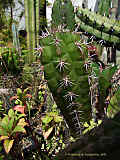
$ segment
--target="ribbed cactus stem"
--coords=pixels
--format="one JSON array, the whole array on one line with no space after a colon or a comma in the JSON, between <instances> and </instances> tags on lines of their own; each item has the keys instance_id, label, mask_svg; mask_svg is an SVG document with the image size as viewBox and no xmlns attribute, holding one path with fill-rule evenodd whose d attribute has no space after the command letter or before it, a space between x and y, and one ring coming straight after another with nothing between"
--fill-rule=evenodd
<instances>
[{"instance_id":1,"label":"ribbed cactus stem","mask_svg":"<svg viewBox=\"0 0 120 160\"><path fill-rule=\"evenodd\" d=\"M31 20L32 18L31 23L31 27L32 37L31 42L32 48L33 50L36 46L36 34L35 36L36 32L36 29L35 31L36 26L34 25L36 25L35 12L35 1L31 0L31 14L32 12L31 16Z\"/></svg>"},{"instance_id":2,"label":"ribbed cactus stem","mask_svg":"<svg viewBox=\"0 0 120 160\"><path fill-rule=\"evenodd\" d=\"M46 1L44 0L24 0L25 10L26 27L27 35L27 45L28 49L29 49L33 50L34 48L39 46L39 39L40 31L44 30L46 23L46 14L45 16Z\"/></svg>"},{"instance_id":3,"label":"ribbed cactus stem","mask_svg":"<svg viewBox=\"0 0 120 160\"><path fill-rule=\"evenodd\" d=\"M13 44L15 48L19 55L21 55L21 51L20 46L18 33L17 29L14 23L12 24L12 28L13 40Z\"/></svg>"},{"instance_id":4,"label":"ribbed cactus stem","mask_svg":"<svg viewBox=\"0 0 120 160\"><path fill-rule=\"evenodd\" d=\"M30 49L30 28L29 21L30 23L29 19L29 15L30 17L29 12L29 2L28 1L30 0L24 0L25 12L25 22L27 34L27 48Z\"/></svg>"},{"instance_id":5,"label":"ribbed cactus stem","mask_svg":"<svg viewBox=\"0 0 120 160\"><path fill-rule=\"evenodd\" d=\"M38 48L39 45L39 35L40 21L40 6L39 8L40 4L40 0L36 0L36 4L34 5L36 5L35 10L36 8L36 44Z\"/></svg>"}]
</instances>

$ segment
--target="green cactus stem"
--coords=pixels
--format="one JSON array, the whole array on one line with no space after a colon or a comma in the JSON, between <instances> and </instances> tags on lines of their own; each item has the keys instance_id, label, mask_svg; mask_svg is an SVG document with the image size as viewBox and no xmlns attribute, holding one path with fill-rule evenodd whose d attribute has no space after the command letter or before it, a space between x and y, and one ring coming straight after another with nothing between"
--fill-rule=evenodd
<instances>
[{"instance_id":1,"label":"green cactus stem","mask_svg":"<svg viewBox=\"0 0 120 160\"><path fill-rule=\"evenodd\" d=\"M91 117L91 115L90 98L89 93L88 74L84 66L85 59L87 58L87 50L85 46L80 41L80 36L72 33L70 32L56 32L54 36L50 36L42 39L40 45L44 47L43 52L41 55L41 62L44 66L45 75L45 79L48 81L48 85L53 95L55 100L63 115L70 128L71 132L74 136L78 136L78 132L80 134L81 127L80 126L80 122L89 121ZM79 42L79 45L81 45L81 50L76 46L76 42ZM55 39L59 40L59 41L56 46L56 42ZM82 114L83 115L78 114L81 110ZM83 55L84 52L84 57ZM76 113L73 112L75 111Z\"/></svg>"},{"instance_id":2,"label":"green cactus stem","mask_svg":"<svg viewBox=\"0 0 120 160\"><path fill-rule=\"evenodd\" d=\"M114 19L111 19L104 16L101 16L100 14L90 11L87 9L85 9L79 8L77 12L77 16L81 21L90 26L96 29L101 31L101 30L102 29L102 31L103 32L109 34L110 34L111 31L111 34L116 36L119 37L120 37L120 22ZM104 24L103 29L100 27L102 27L102 24L103 26ZM112 31L113 28L113 33Z\"/></svg>"},{"instance_id":3,"label":"green cactus stem","mask_svg":"<svg viewBox=\"0 0 120 160\"><path fill-rule=\"evenodd\" d=\"M62 25L64 27L70 30L74 30L75 21L74 6L73 8L71 0L56 0L53 5L52 12L52 23L53 27L54 27L58 28L57 27Z\"/></svg>"},{"instance_id":4,"label":"green cactus stem","mask_svg":"<svg viewBox=\"0 0 120 160\"><path fill-rule=\"evenodd\" d=\"M46 1L44 0L40 0L42 1L38 0L34 1L35 0L26 0L24 1L25 11L25 17L27 36L27 43L28 49L29 49L33 50L34 48L39 46L39 40L40 32L45 29L46 25L46 9L45 11Z\"/></svg>"}]
</instances>

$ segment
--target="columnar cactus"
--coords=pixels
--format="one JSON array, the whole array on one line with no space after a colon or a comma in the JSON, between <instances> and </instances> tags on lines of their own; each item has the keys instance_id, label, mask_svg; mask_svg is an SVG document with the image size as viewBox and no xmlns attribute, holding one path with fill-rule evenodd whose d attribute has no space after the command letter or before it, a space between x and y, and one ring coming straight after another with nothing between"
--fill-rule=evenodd
<instances>
[{"instance_id":1,"label":"columnar cactus","mask_svg":"<svg viewBox=\"0 0 120 160\"><path fill-rule=\"evenodd\" d=\"M109 90L112 83L111 79L117 68L117 66L110 66L106 68L103 62L99 60L99 58L96 52L96 47L92 44L87 45L80 39L80 35L74 33L68 32L57 32L51 34L53 35L48 34L46 38L42 38L41 43L43 49L41 55L41 62L44 66L45 75L45 79L48 81L48 85L58 106L60 109L70 129L73 136L78 136L81 134L83 123L93 118L97 121L99 119L104 118L105 113L104 110L107 110L106 101L109 96L109 91L107 94L107 90Z\"/></svg>"},{"instance_id":2,"label":"columnar cactus","mask_svg":"<svg viewBox=\"0 0 120 160\"><path fill-rule=\"evenodd\" d=\"M109 9L111 5L111 1L113 0L101 0L99 3L98 10L101 15L104 15L104 13L107 17L109 14Z\"/></svg>"},{"instance_id":3,"label":"columnar cactus","mask_svg":"<svg viewBox=\"0 0 120 160\"><path fill-rule=\"evenodd\" d=\"M110 19L97 13L97 14L86 9L79 8L77 11L76 16L76 22L78 25L79 30L80 30L84 33L88 33L88 34L93 40L97 41L106 46L116 46L117 49L120 49L119 45L120 43L120 31L119 33L120 27L120 23L114 19Z\"/></svg>"},{"instance_id":4,"label":"columnar cactus","mask_svg":"<svg viewBox=\"0 0 120 160\"><path fill-rule=\"evenodd\" d=\"M34 1L35 0L24 0L25 12L26 29L27 33L27 45L29 49L34 49L34 48L39 46L39 35L41 31L45 28L46 24L46 1L44 0L40 0L42 1L38 0Z\"/></svg>"},{"instance_id":5,"label":"columnar cactus","mask_svg":"<svg viewBox=\"0 0 120 160\"><path fill-rule=\"evenodd\" d=\"M73 8L71 0L56 0L54 3L52 11L52 25L55 27L59 27L57 26L63 25L64 27L69 29L72 30L74 29L75 21L74 6Z\"/></svg>"},{"instance_id":6,"label":"columnar cactus","mask_svg":"<svg viewBox=\"0 0 120 160\"><path fill-rule=\"evenodd\" d=\"M89 90L88 77L88 73L86 72L85 61L87 57L87 52L86 45L80 41L80 36L69 32L62 33L56 32L57 33L52 36L48 36L47 38L41 40L41 45L44 46L43 51L41 55L41 63L44 65L45 77L47 79L49 88L53 94L55 100L62 113L70 128L74 136L80 135L81 133L82 126L82 122L90 120L91 116L90 111L91 111L90 102Z\"/></svg>"}]
</instances>

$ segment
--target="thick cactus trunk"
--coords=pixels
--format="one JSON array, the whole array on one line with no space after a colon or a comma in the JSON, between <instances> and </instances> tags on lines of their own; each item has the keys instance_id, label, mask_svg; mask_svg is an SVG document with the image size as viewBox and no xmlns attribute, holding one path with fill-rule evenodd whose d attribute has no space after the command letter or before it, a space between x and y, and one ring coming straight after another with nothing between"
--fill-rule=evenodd
<instances>
[{"instance_id":1,"label":"thick cactus trunk","mask_svg":"<svg viewBox=\"0 0 120 160\"><path fill-rule=\"evenodd\" d=\"M90 102L89 89L88 78L88 74L85 69L84 65L87 53L86 46L80 44L79 49L78 46L77 46L80 40L80 36L70 33L57 33L53 36L55 37L50 37L46 38L41 41L41 45L44 46L43 53L42 52L41 62L44 66L45 74L45 79L47 79L48 83L48 85L53 95L56 102L62 113L70 128L71 132L74 136L78 136L81 134L82 126L82 122L87 121L91 118L90 109L91 111Z\"/></svg>"}]
</instances>

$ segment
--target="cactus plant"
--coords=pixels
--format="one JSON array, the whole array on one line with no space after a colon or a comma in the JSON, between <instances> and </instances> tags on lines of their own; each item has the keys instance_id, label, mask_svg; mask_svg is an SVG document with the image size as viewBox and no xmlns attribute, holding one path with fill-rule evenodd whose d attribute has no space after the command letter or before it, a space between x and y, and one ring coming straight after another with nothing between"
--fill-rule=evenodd
<instances>
[{"instance_id":1,"label":"cactus plant","mask_svg":"<svg viewBox=\"0 0 120 160\"><path fill-rule=\"evenodd\" d=\"M113 46L113 44L118 48L116 49L120 49L119 47L120 41L119 31L120 29L120 25L119 21L113 20L115 19L110 19L104 16L99 15L98 12L96 15L95 13L90 11L87 9L83 9L79 8L77 11L76 16L76 22L78 25L80 30L84 32L84 31L89 33L89 35L94 35L94 37L98 38L96 39L101 39L108 43L108 44L112 44Z\"/></svg>"},{"instance_id":2,"label":"cactus plant","mask_svg":"<svg viewBox=\"0 0 120 160\"><path fill-rule=\"evenodd\" d=\"M45 0L40 0L42 1L38 0L34 1L35 0L24 0L25 12L26 29L27 33L27 44L29 49L34 49L34 48L39 46L39 38L38 40L39 36L41 30L42 31L46 24L45 10L46 2ZM42 24L40 25L40 22ZM39 27L41 26L42 26L43 27Z\"/></svg>"},{"instance_id":3,"label":"cactus plant","mask_svg":"<svg viewBox=\"0 0 120 160\"><path fill-rule=\"evenodd\" d=\"M101 15L102 15L106 14L104 15L109 16L109 9L111 4L111 0L101 0L99 3L98 10Z\"/></svg>"},{"instance_id":4,"label":"cactus plant","mask_svg":"<svg viewBox=\"0 0 120 160\"><path fill-rule=\"evenodd\" d=\"M58 27L60 25L66 26L64 27L67 28L71 30L73 30L74 29L75 21L74 7L72 6L72 2L69 0L56 0L54 3L52 11L52 24L54 27Z\"/></svg>"},{"instance_id":5,"label":"cactus plant","mask_svg":"<svg viewBox=\"0 0 120 160\"><path fill-rule=\"evenodd\" d=\"M110 28L112 32L112 27L113 29L112 35L114 35L118 37L119 37L120 23L120 22L114 19L110 19L106 17L99 14L100 13L95 13L86 9L79 8L76 15L77 15L78 18L85 23L94 28L108 34L110 34Z\"/></svg>"},{"instance_id":6,"label":"cactus plant","mask_svg":"<svg viewBox=\"0 0 120 160\"><path fill-rule=\"evenodd\" d=\"M89 87L88 80L88 74L85 69L84 64L87 57L87 52L85 44L81 43L83 42L79 42L80 40L80 36L78 35L73 34L69 32L61 33L59 33L59 32L54 35L41 40L41 45L44 46L42 55L41 56L41 62L44 66L45 73L45 77L48 81L48 85L50 89L53 94L55 100L66 120L72 132L75 136L80 135L81 129L81 122L87 121L91 118L90 113L91 108L90 105ZM80 46L79 47L78 49L78 42ZM80 49L81 46L81 51Z\"/></svg>"},{"instance_id":7,"label":"cactus plant","mask_svg":"<svg viewBox=\"0 0 120 160\"><path fill-rule=\"evenodd\" d=\"M18 32L15 24L13 22L12 26L12 30L13 38L13 44L17 51L19 55L21 55L20 44L18 34Z\"/></svg>"},{"instance_id":8,"label":"cactus plant","mask_svg":"<svg viewBox=\"0 0 120 160\"><path fill-rule=\"evenodd\" d=\"M48 81L48 85L53 95L55 100L63 115L70 129L73 136L80 136L82 128L82 123L88 121L92 118L93 114L91 114L91 110L93 113L93 106L97 111L97 115L96 113L97 118L102 118L98 116L98 111L100 116L103 115L104 117L105 98L109 95L105 92L109 87L111 85L110 80L117 68L116 66L112 67L111 66L105 69L103 63L96 57L96 53L90 56L90 48L88 51L88 46L80 40L80 35L74 33L68 32L57 32L48 37L41 39L41 46L43 47L43 51L41 55L41 62L44 66L45 75L45 79ZM94 73L98 80L97 83L90 84L88 80L88 76L92 75ZM89 66L88 61L91 57L90 68L87 72L86 70ZM95 106L92 100L99 101ZM94 93L93 95L89 94L89 91L93 91ZM98 98L94 99L96 93ZM91 85L93 85L93 90ZM92 107L91 109L91 105L93 105ZM93 49L94 52L94 46ZM107 79L106 77L107 74Z\"/></svg>"}]
</instances>

